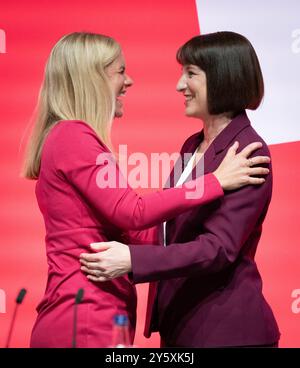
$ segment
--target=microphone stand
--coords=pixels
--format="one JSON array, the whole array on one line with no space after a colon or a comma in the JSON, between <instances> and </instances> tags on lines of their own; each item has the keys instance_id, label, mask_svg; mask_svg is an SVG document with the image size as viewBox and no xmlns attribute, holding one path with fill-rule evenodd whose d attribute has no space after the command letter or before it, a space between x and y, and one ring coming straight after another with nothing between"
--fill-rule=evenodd
<instances>
[{"instance_id":1,"label":"microphone stand","mask_svg":"<svg viewBox=\"0 0 300 368\"><path fill-rule=\"evenodd\" d=\"M80 304L82 302L84 293L84 289L80 288L77 293L75 299L74 311L73 326L73 333L72 344L72 348L76 348L77 327L77 318L78 304Z\"/></svg>"},{"instance_id":2,"label":"microphone stand","mask_svg":"<svg viewBox=\"0 0 300 368\"><path fill-rule=\"evenodd\" d=\"M18 306L22 303L27 291L26 289L22 288L18 294L17 298L16 299L16 303L12 319L10 326L9 332L7 338L5 346L5 348L8 348L10 343L11 338L13 329L15 322Z\"/></svg>"}]
</instances>

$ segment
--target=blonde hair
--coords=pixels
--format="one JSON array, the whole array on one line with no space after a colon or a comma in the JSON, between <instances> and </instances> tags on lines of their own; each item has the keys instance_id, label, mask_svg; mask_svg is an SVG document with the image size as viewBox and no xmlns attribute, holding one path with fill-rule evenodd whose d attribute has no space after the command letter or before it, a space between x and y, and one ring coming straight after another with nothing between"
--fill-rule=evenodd
<instances>
[{"instance_id":1,"label":"blonde hair","mask_svg":"<svg viewBox=\"0 0 300 368\"><path fill-rule=\"evenodd\" d=\"M104 35L82 32L69 34L61 38L52 49L46 67L44 79L40 92L37 110L37 116L34 128L27 147L23 172L25 177L31 179L37 179L39 175L42 149L45 138L53 126L60 120L83 120L91 126L107 146L111 147L110 135L111 125L115 109L115 101L104 69L113 62L121 53L120 45L113 39Z\"/></svg>"}]
</instances>

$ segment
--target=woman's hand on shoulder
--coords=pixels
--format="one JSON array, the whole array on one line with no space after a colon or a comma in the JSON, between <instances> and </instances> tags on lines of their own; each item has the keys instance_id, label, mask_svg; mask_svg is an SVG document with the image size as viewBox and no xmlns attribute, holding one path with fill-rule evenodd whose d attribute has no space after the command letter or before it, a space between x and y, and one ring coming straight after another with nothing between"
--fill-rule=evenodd
<instances>
[{"instance_id":1,"label":"woman's hand on shoulder","mask_svg":"<svg viewBox=\"0 0 300 368\"><path fill-rule=\"evenodd\" d=\"M256 156L251 158L247 158L256 150L262 147L262 142L255 142L248 145L239 153L236 153L239 146L239 142L235 142L228 150L226 155L217 169L213 173L216 177L224 190L234 190L247 185L259 185L265 182L265 179L260 177L261 176L269 174L269 169L256 165L268 164L271 162L270 157L266 156Z\"/></svg>"}]
</instances>

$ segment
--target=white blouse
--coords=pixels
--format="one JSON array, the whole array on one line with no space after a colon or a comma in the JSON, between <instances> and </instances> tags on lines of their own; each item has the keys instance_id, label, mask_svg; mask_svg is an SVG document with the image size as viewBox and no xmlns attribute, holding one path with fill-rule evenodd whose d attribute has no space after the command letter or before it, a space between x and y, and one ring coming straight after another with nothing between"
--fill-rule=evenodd
<instances>
[{"instance_id":1,"label":"white blouse","mask_svg":"<svg viewBox=\"0 0 300 368\"><path fill-rule=\"evenodd\" d=\"M176 187L181 186L187 179L190 175L192 171L194 166L194 162L197 151L197 148L194 153L190 159L184 170L181 175L178 181L175 186ZM166 246L166 222L164 222L163 225L163 236L164 246Z\"/></svg>"}]
</instances>

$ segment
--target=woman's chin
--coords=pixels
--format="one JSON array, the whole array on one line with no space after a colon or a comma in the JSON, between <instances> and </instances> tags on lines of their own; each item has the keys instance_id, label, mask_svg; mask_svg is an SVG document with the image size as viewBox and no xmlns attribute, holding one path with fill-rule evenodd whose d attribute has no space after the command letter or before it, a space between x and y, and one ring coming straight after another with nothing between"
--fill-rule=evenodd
<instances>
[{"instance_id":1,"label":"woman's chin","mask_svg":"<svg viewBox=\"0 0 300 368\"><path fill-rule=\"evenodd\" d=\"M200 111L192 108L187 107L185 110L185 115L188 117L196 118L200 118L201 120L201 115Z\"/></svg>"},{"instance_id":2,"label":"woman's chin","mask_svg":"<svg viewBox=\"0 0 300 368\"><path fill-rule=\"evenodd\" d=\"M187 108L185 111L185 115L188 117L195 117L194 112L190 110Z\"/></svg>"},{"instance_id":3,"label":"woman's chin","mask_svg":"<svg viewBox=\"0 0 300 368\"><path fill-rule=\"evenodd\" d=\"M121 110L117 109L115 112L115 118L121 118L123 115L123 110L119 109Z\"/></svg>"}]
</instances>

